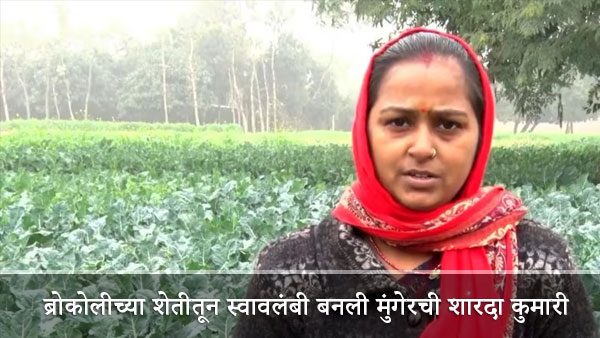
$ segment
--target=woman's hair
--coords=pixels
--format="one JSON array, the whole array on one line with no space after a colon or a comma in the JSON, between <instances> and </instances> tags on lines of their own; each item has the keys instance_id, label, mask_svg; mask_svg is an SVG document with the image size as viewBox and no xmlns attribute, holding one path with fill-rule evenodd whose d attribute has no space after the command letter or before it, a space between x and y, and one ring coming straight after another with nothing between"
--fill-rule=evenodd
<instances>
[{"instance_id":1,"label":"woman's hair","mask_svg":"<svg viewBox=\"0 0 600 338\"><path fill-rule=\"evenodd\" d=\"M377 98L382 79L390 68L399 62L418 58L424 55L445 56L452 57L458 61L465 76L468 91L467 96L476 116L481 131L481 123L484 107L483 92L479 72L474 62L464 48L456 41L438 34L425 32L419 32L403 38L391 46L382 54L376 57L373 64L369 83L368 112L371 110Z\"/></svg>"}]
</instances>

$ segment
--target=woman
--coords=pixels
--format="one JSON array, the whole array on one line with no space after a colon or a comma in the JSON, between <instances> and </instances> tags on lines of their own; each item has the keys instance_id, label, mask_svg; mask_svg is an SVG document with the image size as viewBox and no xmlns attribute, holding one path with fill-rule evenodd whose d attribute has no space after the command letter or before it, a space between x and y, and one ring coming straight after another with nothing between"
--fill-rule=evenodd
<instances>
[{"instance_id":1,"label":"woman","mask_svg":"<svg viewBox=\"0 0 600 338\"><path fill-rule=\"evenodd\" d=\"M491 146L494 117L494 99L487 75L472 49L458 37L425 28L407 30L374 54L366 73L358 102L353 129L353 153L358 179L344 193L332 214L320 223L287 235L264 248L259 255L256 270L300 270L308 272L296 275L276 274L255 274L246 297L278 299L280 294L291 299L300 291L310 299L354 299L357 292L363 292L370 301L367 316L326 315L312 308L306 316L255 315L240 318L236 328L238 337L591 337L596 334L592 312L580 279L576 274L557 274L561 270L573 270L573 265L565 241L536 222L524 218L526 211L519 198L499 186L481 187ZM441 303L437 318L421 311L392 314L385 323L373 300L400 290L404 298L423 299L432 291L443 301L452 298L504 299L501 316L458 316L449 311L447 302ZM560 316L553 311L543 316L530 311L517 321L511 312L511 299L555 299L559 290L569 298L568 316ZM372 273L340 274L312 274L316 271L360 270ZM477 274L446 274L462 270L484 272ZM511 274L516 271L547 272L540 274ZM407 274L398 270L424 271L429 273Z\"/></svg>"}]
</instances>

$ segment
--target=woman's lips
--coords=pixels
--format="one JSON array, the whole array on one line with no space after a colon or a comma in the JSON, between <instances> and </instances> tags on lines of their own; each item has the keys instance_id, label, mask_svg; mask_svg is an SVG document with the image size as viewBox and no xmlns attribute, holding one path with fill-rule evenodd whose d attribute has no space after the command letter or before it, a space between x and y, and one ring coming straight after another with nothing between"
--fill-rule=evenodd
<instances>
[{"instance_id":1,"label":"woman's lips","mask_svg":"<svg viewBox=\"0 0 600 338\"><path fill-rule=\"evenodd\" d=\"M401 176L403 180L408 186L419 189L425 189L432 188L439 182L439 177L415 175L409 174L405 174Z\"/></svg>"}]
</instances>

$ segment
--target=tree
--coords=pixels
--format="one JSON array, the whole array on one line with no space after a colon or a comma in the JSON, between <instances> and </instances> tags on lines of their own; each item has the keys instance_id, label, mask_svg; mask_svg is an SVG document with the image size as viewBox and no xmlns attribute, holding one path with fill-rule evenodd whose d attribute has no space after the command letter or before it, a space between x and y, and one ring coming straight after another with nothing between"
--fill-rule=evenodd
<instances>
[{"instance_id":1,"label":"tree","mask_svg":"<svg viewBox=\"0 0 600 338\"><path fill-rule=\"evenodd\" d=\"M17 51L18 55L12 55L12 59L16 61L19 60L19 63L13 62L14 73L23 92L23 100L26 111L26 118L29 119L31 118L31 105L30 94L29 82L26 78L30 70L28 66L30 65L31 61L26 53L21 52L23 51Z\"/></svg>"},{"instance_id":2,"label":"tree","mask_svg":"<svg viewBox=\"0 0 600 338\"><path fill-rule=\"evenodd\" d=\"M56 89L56 80L54 79L53 78L52 85L53 100L57 116L57 117L60 121L61 117L60 110L58 100L58 95Z\"/></svg>"},{"instance_id":3,"label":"tree","mask_svg":"<svg viewBox=\"0 0 600 338\"><path fill-rule=\"evenodd\" d=\"M255 84L256 90L256 94L258 107L258 111L260 124L260 129L262 132L266 131L265 128L265 124L262 107L262 103L260 86L260 82L258 81L258 77L256 67L256 61L253 61L253 80Z\"/></svg>"},{"instance_id":4,"label":"tree","mask_svg":"<svg viewBox=\"0 0 600 338\"><path fill-rule=\"evenodd\" d=\"M71 85L69 77L68 66L62 53L62 52L66 51L69 37L70 39L68 21L68 10L66 4L62 3L57 3L56 6L57 21L59 32L59 49L61 53L59 58L61 63L57 67L57 72L63 80L65 88L65 95L67 99L67 103L70 116L73 121L75 119L72 106L71 91Z\"/></svg>"},{"instance_id":5,"label":"tree","mask_svg":"<svg viewBox=\"0 0 600 338\"><path fill-rule=\"evenodd\" d=\"M271 69L272 91L272 101L273 123L273 129L276 130L277 128L277 89L276 91L277 86L275 72L275 58L276 52L275 54L276 48L274 41L271 46L271 56L270 61Z\"/></svg>"},{"instance_id":6,"label":"tree","mask_svg":"<svg viewBox=\"0 0 600 338\"><path fill-rule=\"evenodd\" d=\"M115 64L113 72L120 75L115 91L116 101L116 114L115 119L122 120L165 122L162 71L162 50L160 41L152 41L146 44L133 40L125 39L120 60Z\"/></svg>"},{"instance_id":7,"label":"tree","mask_svg":"<svg viewBox=\"0 0 600 338\"><path fill-rule=\"evenodd\" d=\"M426 2L385 0L376 2L365 0L315 0L315 7L324 19L331 19L332 24L343 22L353 14L360 19L368 20L374 25L392 24L396 33L410 26L420 26L435 25L447 31L464 37L483 58L492 81L503 84L505 97L514 103L516 114L535 120L541 115L541 109L556 98L558 89L569 85L574 80L573 73L598 77L600 73L600 58L595 56L600 48L600 2L596 0L585 0L574 2L546 0L513 1L509 0L475 1L466 0L452 1L435 0ZM381 45L381 40L374 45Z\"/></svg>"},{"instance_id":8,"label":"tree","mask_svg":"<svg viewBox=\"0 0 600 338\"><path fill-rule=\"evenodd\" d=\"M84 26L70 27L68 4L58 3L52 16L58 25L58 36L40 38L39 29L32 25L1 23L0 81L2 119L27 118L56 118L195 123L233 122L239 124L247 131L266 131L282 128L328 128L332 115L338 114L342 100L328 71L295 36L287 32L283 23L293 7L283 3L200 2L177 19L177 24L155 31L148 40L139 40L127 35L118 23L112 24L97 32Z\"/></svg>"},{"instance_id":9,"label":"tree","mask_svg":"<svg viewBox=\"0 0 600 338\"><path fill-rule=\"evenodd\" d=\"M165 47L164 36L161 36L161 59L162 81L162 91L163 99L164 113L165 123L169 123L168 108L167 99L167 95L166 72L165 49Z\"/></svg>"},{"instance_id":10,"label":"tree","mask_svg":"<svg viewBox=\"0 0 600 338\"><path fill-rule=\"evenodd\" d=\"M84 112L84 120L88 120L88 113L89 101L91 92L92 84L92 72L94 56L92 54L88 56L88 70L87 83L87 87L85 99Z\"/></svg>"},{"instance_id":11,"label":"tree","mask_svg":"<svg viewBox=\"0 0 600 338\"><path fill-rule=\"evenodd\" d=\"M10 117L6 97L6 89L4 78L4 66L6 59L4 56L0 55L0 88L2 99L5 118L6 121L10 121Z\"/></svg>"},{"instance_id":12,"label":"tree","mask_svg":"<svg viewBox=\"0 0 600 338\"><path fill-rule=\"evenodd\" d=\"M266 121L265 130L269 132L270 120L269 107L270 103L269 94L269 90L266 72L265 62L266 61L262 60L261 65L262 72L264 85L266 99L265 102L265 109Z\"/></svg>"},{"instance_id":13,"label":"tree","mask_svg":"<svg viewBox=\"0 0 600 338\"><path fill-rule=\"evenodd\" d=\"M44 76L45 82L44 109L45 115L45 119L50 119L49 96L50 89L51 73L50 58L47 54L49 53L46 49L45 51L46 57L44 70L45 74Z\"/></svg>"},{"instance_id":14,"label":"tree","mask_svg":"<svg viewBox=\"0 0 600 338\"><path fill-rule=\"evenodd\" d=\"M190 44L190 48L189 59L188 63L189 69L190 83L192 91L193 98L194 112L195 123L198 127L200 124L198 109L198 105L196 85L196 71L194 65L194 40L191 34L189 38Z\"/></svg>"},{"instance_id":15,"label":"tree","mask_svg":"<svg viewBox=\"0 0 600 338\"><path fill-rule=\"evenodd\" d=\"M515 121L514 132L532 132L539 123L557 123L562 129L563 125L562 122L566 122L566 132L571 132L574 122L581 122L598 118L598 113L587 112L588 103L586 102L587 98L587 94L593 87L596 80L588 76L581 77L578 75L574 75L576 79L569 87L564 87L559 89L555 98L547 103L544 107L541 107L541 114L535 121L530 117L520 118L518 115L516 119L513 113L515 106L505 99L498 100L496 106L496 116L501 122ZM519 130L519 124L523 124Z\"/></svg>"},{"instance_id":16,"label":"tree","mask_svg":"<svg viewBox=\"0 0 600 338\"><path fill-rule=\"evenodd\" d=\"M595 113L600 111L600 80L597 79L595 84L589 92L587 102L586 112L589 114Z\"/></svg>"},{"instance_id":17,"label":"tree","mask_svg":"<svg viewBox=\"0 0 600 338\"><path fill-rule=\"evenodd\" d=\"M58 73L62 78L64 82L65 88L65 95L67 99L67 104L69 113L71 120L75 120L75 117L73 112L71 94L71 81L70 83L68 69L63 58L61 58L61 64L57 67L57 71Z\"/></svg>"}]
</instances>

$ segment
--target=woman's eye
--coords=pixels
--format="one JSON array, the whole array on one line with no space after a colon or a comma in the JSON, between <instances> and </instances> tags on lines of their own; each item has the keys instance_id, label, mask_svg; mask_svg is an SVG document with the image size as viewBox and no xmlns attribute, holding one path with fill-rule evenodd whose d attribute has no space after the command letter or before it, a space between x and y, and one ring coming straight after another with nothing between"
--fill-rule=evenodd
<instances>
[{"instance_id":1,"label":"woman's eye","mask_svg":"<svg viewBox=\"0 0 600 338\"><path fill-rule=\"evenodd\" d=\"M456 122L452 121L442 121L440 124L441 129L446 130L452 130L460 128L460 124Z\"/></svg>"},{"instance_id":2,"label":"woman's eye","mask_svg":"<svg viewBox=\"0 0 600 338\"><path fill-rule=\"evenodd\" d=\"M398 127L400 128L408 126L408 121L402 118L396 118L398 119L394 119L388 122L388 125L390 125L393 127Z\"/></svg>"}]
</instances>

